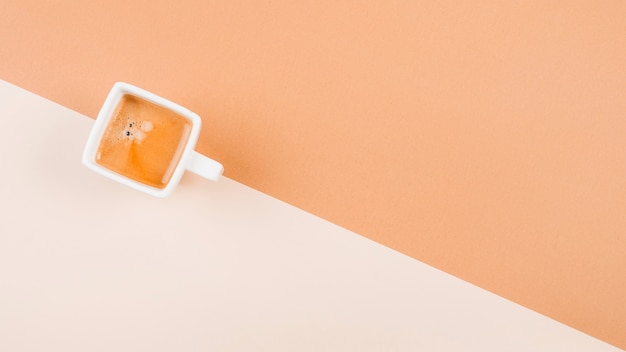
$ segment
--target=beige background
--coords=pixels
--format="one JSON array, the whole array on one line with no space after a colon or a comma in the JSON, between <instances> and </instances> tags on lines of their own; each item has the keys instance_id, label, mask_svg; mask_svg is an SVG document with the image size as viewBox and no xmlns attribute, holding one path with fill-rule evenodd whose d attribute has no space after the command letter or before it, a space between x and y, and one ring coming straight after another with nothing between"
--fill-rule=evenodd
<instances>
[{"instance_id":1,"label":"beige background","mask_svg":"<svg viewBox=\"0 0 626 352\"><path fill-rule=\"evenodd\" d=\"M0 143L0 157L7 166L2 175L0 206L3 215L0 227L0 351L22 352L33 351L81 352L86 351L411 351L529 351L618 352L616 348L307 213L229 179L214 183L188 173L171 198L157 199L118 184L83 167L79 159L93 121L70 110L0 81L0 116L21 116L25 119L3 119ZM16 153L15 145L29 142Z\"/></svg>"},{"instance_id":2,"label":"beige background","mask_svg":"<svg viewBox=\"0 0 626 352\"><path fill-rule=\"evenodd\" d=\"M626 98L626 1L388 1L320 1L224 2L110 1L99 3L73 1L4 1L0 13L0 77L93 117L114 81L125 80L162 95L199 113L205 122L199 149L224 163L227 176L591 334L619 346L626 347L626 255Z\"/></svg>"}]
</instances>

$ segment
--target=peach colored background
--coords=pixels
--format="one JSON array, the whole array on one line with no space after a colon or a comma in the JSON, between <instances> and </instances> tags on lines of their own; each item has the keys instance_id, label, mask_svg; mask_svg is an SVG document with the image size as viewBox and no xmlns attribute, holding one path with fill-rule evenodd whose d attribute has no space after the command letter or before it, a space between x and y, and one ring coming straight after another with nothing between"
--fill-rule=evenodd
<instances>
[{"instance_id":1,"label":"peach colored background","mask_svg":"<svg viewBox=\"0 0 626 352\"><path fill-rule=\"evenodd\" d=\"M322 219L227 178L214 183L188 172L169 199L157 199L101 176L83 166L80 159L86 136L94 123L89 118L0 80L0 117L21 115L27 119L3 119L0 135L0 161L13 167L3 169L0 185L0 331L0 352L74 352L269 351L273 352L344 351L375 352L384 351L569 352L618 352L617 348L383 246ZM16 152L14 146L25 140L16 130L27 130L33 142Z\"/></svg>"},{"instance_id":2,"label":"peach colored background","mask_svg":"<svg viewBox=\"0 0 626 352\"><path fill-rule=\"evenodd\" d=\"M626 1L492 1L338 2L324 1L219 2L115 1L99 3L72 1L48 3L28 1L5 1L0 12L0 77L93 117L114 81L125 80L173 100L202 115L205 125L198 149L221 161L232 178L621 347L626 347L626 184Z\"/></svg>"}]
</instances>

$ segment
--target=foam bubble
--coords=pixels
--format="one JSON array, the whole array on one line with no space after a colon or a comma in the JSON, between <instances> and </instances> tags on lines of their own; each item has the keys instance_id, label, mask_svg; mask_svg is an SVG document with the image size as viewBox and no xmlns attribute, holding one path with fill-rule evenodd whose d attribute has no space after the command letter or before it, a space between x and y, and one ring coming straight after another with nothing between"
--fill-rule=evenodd
<instances>
[{"instance_id":1,"label":"foam bubble","mask_svg":"<svg viewBox=\"0 0 626 352\"><path fill-rule=\"evenodd\" d=\"M143 141L146 137L146 134L144 132L140 131L135 131L133 135L135 139L139 142Z\"/></svg>"},{"instance_id":2,"label":"foam bubble","mask_svg":"<svg viewBox=\"0 0 626 352\"><path fill-rule=\"evenodd\" d=\"M150 121L143 121L140 126L140 129L145 132L150 132L153 128L154 127L152 122Z\"/></svg>"}]
</instances>

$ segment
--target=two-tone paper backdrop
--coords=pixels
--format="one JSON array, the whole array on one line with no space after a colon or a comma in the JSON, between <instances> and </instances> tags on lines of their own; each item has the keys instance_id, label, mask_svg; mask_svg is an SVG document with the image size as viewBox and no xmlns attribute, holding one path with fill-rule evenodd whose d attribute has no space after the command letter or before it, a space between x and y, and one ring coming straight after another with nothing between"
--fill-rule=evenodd
<instances>
[{"instance_id":1,"label":"two-tone paper backdrop","mask_svg":"<svg viewBox=\"0 0 626 352\"><path fill-rule=\"evenodd\" d=\"M9 1L0 3L0 77L94 118L111 85L118 80L136 84L188 107L202 116L204 124L198 149L224 163L227 176L613 344L626 349L626 39L626 2L622 1L295 1L102 1Z\"/></svg>"}]
</instances>

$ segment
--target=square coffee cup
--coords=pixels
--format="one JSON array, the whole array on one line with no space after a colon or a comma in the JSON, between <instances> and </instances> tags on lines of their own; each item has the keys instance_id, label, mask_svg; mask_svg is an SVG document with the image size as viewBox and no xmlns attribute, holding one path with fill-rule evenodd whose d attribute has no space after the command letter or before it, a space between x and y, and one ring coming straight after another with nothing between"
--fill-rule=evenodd
<instances>
[{"instance_id":1,"label":"square coffee cup","mask_svg":"<svg viewBox=\"0 0 626 352\"><path fill-rule=\"evenodd\" d=\"M220 163L194 151L201 128L201 120L198 115L183 107L159 96L127 83L117 82L113 86L102 107L93 126L83 153L83 163L89 168L104 176L136 189L158 197L165 197L171 193L180 181L185 170L191 171L211 180L218 181L224 170Z\"/></svg>"}]
</instances>

